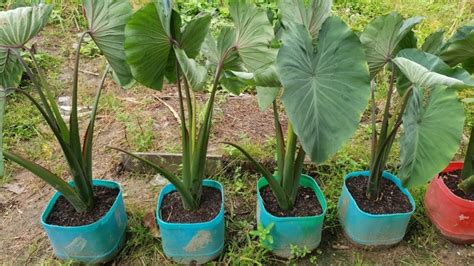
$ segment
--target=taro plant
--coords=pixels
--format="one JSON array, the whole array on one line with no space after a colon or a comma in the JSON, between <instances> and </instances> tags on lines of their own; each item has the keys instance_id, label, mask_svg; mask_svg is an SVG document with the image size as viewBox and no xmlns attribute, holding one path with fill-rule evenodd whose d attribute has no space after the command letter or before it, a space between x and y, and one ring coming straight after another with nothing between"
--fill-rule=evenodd
<instances>
[{"instance_id":1,"label":"taro plant","mask_svg":"<svg viewBox=\"0 0 474 266\"><path fill-rule=\"evenodd\" d=\"M25 95L38 110L44 118L59 144L67 162L69 170L75 185L71 186L60 177L45 168L10 151L4 151L5 158L15 162L39 177L60 192L74 207L79 212L84 212L91 209L94 205L94 198L92 184L92 148L96 115L98 108L99 99L107 77L111 69L114 77L120 85L125 87L133 83L131 72L125 61L125 55L123 47L125 23L132 12L130 4L126 1L103 0L105 1L84 0L83 5L89 26L87 30L82 33L77 46L73 76L72 95L72 107L68 126L59 111L53 92L35 58L32 48L27 45L28 41L44 27L52 10L52 5L42 5L20 8L0 13L0 57L5 59L0 62L2 86L7 88L11 87L16 88L24 71L32 82L36 95L22 89L15 90ZM78 114L78 78L81 45L88 34L104 54L109 64L102 77L96 96L88 126L81 143ZM20 55L21 51L27 51L34 67L30 67Z\"/></svg>"},{"instance_id":2,"label":"taro plant","mask_svg":"<svg viewBox=\"0 0 474 266\"><path fill-rule=\"evenodd\" d=\"M417 17L404 20L397 12L379 17L370 22L360 37L366 53L371 75L372 99L372 142L370 172L366 195L368 199L377 200L380 196L380 188L382 176L388 157L398 132L403 124L403 132L400 137L400 153L401 165L399 171L400 177L405 186L411 186L423 184L440 171L450 160L457 150L462 135L464 119L463 107L457 95L456 89L472 86L473 84L469 74L462 68L452 68L435 55L415 49L417 41L412 30L414 26L420 22L421 18ZM382 81L388 76L389 80L382 121L379 129L376 122L376 108L375 97L377 81ZM437 50L439 46L435 43L438 36L433 34L423 46L423 50L432 52Z\"/></svg>"},{"instance_id":3,"label":"taro plant","mask_svg":"<svg viewBox=\"0 0 474 266\"><path fill-rule=\"evenodd\" d=\"M474 20L459 28L453 36L445 43L443 40L443 31L439 31L430 35L425 42L426 43L431 44L426 46L432 48L430 52L438 55L448 64L453 67L461 64L463 68L473 75L474 72ZM471 133L464 163L464 167L461 176L463 181L458 185L466 194L474 192L474 126L471 125ZM467 104L472 104L473 100L472 98L464 100Z\"/></svg>"},{"instance_id":4,"label":"taro plant","mask_svg":"<svg viewBox=\"0 0 474 266\"><path fill-rule=\"evenodd\" d=\"M281 20L282 29L281 38L282 45L275 60L275 64L263 70L254 72L253 80L256 85L261 108L266 109L269 105L273 105L277 146L276 152L277 162L277 171L275 175L256 161L250 154L236 144L232 144L252 161L267 181L281 209L288 210L293 208L306 154L316 163L321 163L337 152L343 143L349 139L358 126L361 114L366 107L370 91L367 64L362 46L358 38L340 18L331 16L331 1L311 1L310 5L302 1L285 0L280 2ZM278 112L278 97L281 89L283 89L281 99L288 118L287 138L285 142Z\"/></svg>"},{"instance_id":5,"label":"taro plant","mask_svg":"<svg viewBox=\"0 0 474 266\"><path fill-rule=\"evenodd\" d=\"M459 185L460 189L467 194L472 193L474 192L474 126L471 126L471 133L464 163L463 171L462 172L461 176L463 180Z\"/></svg>"},{"instance_id":6,"label":"taro plant","mask_svg":"<svg viewBox=\"0 0 474 266\"><path fill-rule=\"evenodd\" d=\"M175 186L182 199L185 209L192 210L199 208L205 171L205 164L208 145L211 131L213 111L216 95L221 85L234 91L238 90L242 83L233 72L254 71L267 64L272 52L268 47L273 37L273 31L265 12L242 0L230 1L229 11L234 23L233 27L223 27L216 41L208 31L211 18L210 15L200 14L191 20L183 27L181 17L178 11L173 9L173 1L163 0L150 3L135 13L127 24L125 32L126 37L125 48L128 62L137 81L152 89L162 90L165 77L169 83L176 84L180 105L179 109L180 119L182 154L182 170L181 177L152 162L121 149L115 148L151 166ZM202 91L208 79L208 71L213 74L210 96L204 108L201 123L198 118L199 112L194 93ZM207 68L201 65L195 60L200 54L201 47L207 62Z\"/></svg>"}]
</instances>

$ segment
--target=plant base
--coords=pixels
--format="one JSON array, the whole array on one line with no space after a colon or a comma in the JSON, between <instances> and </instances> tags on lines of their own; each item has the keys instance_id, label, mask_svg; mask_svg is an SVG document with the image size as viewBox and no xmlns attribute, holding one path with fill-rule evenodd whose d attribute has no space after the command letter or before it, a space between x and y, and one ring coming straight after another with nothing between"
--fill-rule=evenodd
<instances>
[{"instance_id":1,"label":"plant base","mask_svg":"<svg viewBox=\"0 0 474 266\"><path fill-rule=\"evenodd\" d=\"M300 185L310 188L314 191L321 205L323 210L322 214L316 216L296 217L277 217L269 213L265 208L260 192L261 188L268 185L267 181L262 177L257 184L257 222L265 228L273 225L270 233L274 243L265 242L265 246L270 249L272 253L279 257L286 258L292 257L292 246L297 246L300 248L306 248L311 251L320 245L322 228L327 207L326 201L322 192L315 180L307 175L302 175L300 179Z\"/></svg>"},{"instance_id":2,"label":"plant base","mask_svg":"<svg viewBox=\"0 0 474 266\"><path fill-rule=\"evenodd\" d=\"M343 186L341 195L338 204L338 215L345 234L348 239L357 246L369 249L377 249L390 247L400 242L404 236L410 219L416 208L414 200L408 190L402 187L401 183L397 177L387 172L383 172L383 177L394 182L397 186L409 199L413 207L411 212L407 213L385 214L381 214L375 215L367 213L361 210L347 188L345 182ZM358 176L369 176L369 171L366 171L349 173L345 178L345 180Z\"/></svg>"},{"instance_id":3,"label":"plant base","mask_svg":"<svg viewBox=\"0 0 474 266\"><path fill-rule=\"evenodd\" d=\"M161 219L160 211L163 200L166 195L176 190L172 184L166 185L160 193L157 205L156 214L157 222L159 226L162 242L164 252L167 257L179 264L188 264L192 263L201 264L211 261L218 257L221 253L224 247L224 196L222 184L212 180L204 180L203 185L207 187L212 187L220 190L222 194L221 197L222 198L221 209L218 215L212 221L197 223L167 223Z\"/></svg>"},{"instance_id":4,"label":"plant base","mask_svg":"<svg viewBox=\"0 0 474 266\"><path fill-rule=\"evenodd\" d=\"M55 194L48 204L41 217L41 222L51 242L56 256L61 259L66 260L72 260L87 263L101 263L109 261L115 257L123 245L125 238L125 233L127 225L127 219L122 194L122 190L119 184L113 181L93 180L93 185L120 189L120 191L109 211L99 220L94 223L88 225L67 227L69 226L60 226L47 224L46 220L60 195L59 191Z\"/></svg>"},{"instance_id":5,"label":"plant base","mask_svg":"<svg viewBox=\"0 0 474 266\"><path fill-rule=\"evenodd\" d=\"M440 233L451 242L459 244L474 244L474 201L463 199L457 196L447 187L442 179L437 175L430 184L425 195L424 206L427 215ZM442 172L449 172L461 169L463 168L463 162L453 162Z\"/></svg>"}]
</instances>

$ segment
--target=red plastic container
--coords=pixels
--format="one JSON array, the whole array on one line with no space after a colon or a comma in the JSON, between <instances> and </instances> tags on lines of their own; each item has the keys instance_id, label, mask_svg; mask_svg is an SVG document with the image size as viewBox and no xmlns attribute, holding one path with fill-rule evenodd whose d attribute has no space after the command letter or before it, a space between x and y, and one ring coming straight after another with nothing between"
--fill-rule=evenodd
<instances>
[{"instance_id":1,"label":"red plastic container","mask_svg":"<svg viewBox=\"0 0 474 266\"><path fill-rule=\"evenodd\" d=\"M442 235L452 242L460 244L474 244L474 201L466 200L459 197L452 193L439 176L435 176L430 184L426 193L424 203L426 212L431 221L435 225ZM449 172L461 169L463 168L463 162L453 162L442 172Z\"/></svg>"}]
</instances>

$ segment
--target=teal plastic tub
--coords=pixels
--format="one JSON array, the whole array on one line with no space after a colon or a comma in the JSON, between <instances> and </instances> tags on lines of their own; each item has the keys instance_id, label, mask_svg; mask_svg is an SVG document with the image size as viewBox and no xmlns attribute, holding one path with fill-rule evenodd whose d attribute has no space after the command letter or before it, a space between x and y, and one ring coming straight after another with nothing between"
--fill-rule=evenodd
<instances>
[{"instance_id":1,"label":"teal plastic tub","mask_svg":"<svg viewBox=\"0 0 474 266\"><path fill-rule=\"evenodd\" d=\"M266 241L265 246L273 252L277 257L288 258L292 257L291 246L298 246L300 249L305 247L309 250L313 250L319 246L321 240L321 236L324 219L327 209L327 204L324 196L320 188L314 179L306 175L301 175L300 181L300 185L307 188L311 188L315 193L320 204L321 204L323 211L320 215L303 217L278 217L273 215L266 210L264 206L263 200L260 194L260 189L268 185L268 183L264 178L260 178L257 185L257 222L265 228L273 224L270 234L273 240L273 243Z\"/></svg>"},{"instance_id":2,"label":"teal plastic tub","mask_svg":"<svg viewBox=\"0 0 474 266\"><path fill-rule=\"evenodd\" d=\"M390 247L400 242L405 235L408 224L416 208L415 201L407 189L403 187L399 179L388 172L383 172L383 178L393 181L397 186L409 199L412 205L412 211L407 213L385 214L380 214L376 215L365 212L360 209L344 183L338 205L338 216L346 237L356 245L369 248L376 247ZM350 172L343 181L346 181L353 177L362 176L369 176L369 171Z\"/></svg>"},{"instance_id":3,"label":"teal plastic tub","mask_svg":"<svg viewBox=\"0 0 474 266\"><path fill-rule=\"evenodd\" d=\"M60 226L47 224L46 220L53 208L57 200L61 194L57 191L49 202L41 217L41 223L48 236L53 248L55 255L59 258L65 260L72 260L87 263L101 263L109 261L114 258L120 250L125 239L125 233L127 225L127 218L124 205L121 186L117 183L112 181L98 180L93 180L93 185L121 189L109 211L99 220L94 223L88 225L68 227L69 226ZM69 183L73 186L73 181Z\"/></svg>"},{"instance_id":4,"label":"teal plastic tub","mask_svg":"<svg viewBox=\"0 0 474 266\"><path fill-rule=\"evenodd\" d=\"M160 212L161 205L165 196L177 189L171 184L166 185L161 191L159 197L157 205L156 214L157 222L159 226L162 242L163 250L166 256L177 263L182 264L188 264L192 263L203 264L213 260L220 255L224 247L225 222L224 221L224 195L222 185L218 182L211 180L204 180L203 185L207 187L212 187L221 191L222 200L221 209L217 216L211 221L200 223L168 223L162 220Z\"/></svg>"}]
</instances>

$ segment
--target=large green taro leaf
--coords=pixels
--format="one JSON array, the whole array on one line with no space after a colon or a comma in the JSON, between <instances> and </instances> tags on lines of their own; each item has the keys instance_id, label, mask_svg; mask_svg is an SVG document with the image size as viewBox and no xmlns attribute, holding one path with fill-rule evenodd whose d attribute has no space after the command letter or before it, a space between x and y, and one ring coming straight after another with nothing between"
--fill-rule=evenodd
<instances>
[{"instance_id":1,"label":"large green taro leaf","mask_svg":"<svg viewBox=\"0 0 474 266\"><path fill-rule=\"evenodd\" d=\"M156 7L154 3L150 3L143 8L132 15L125 28L125 53L133 75L137 81L150 88L160 90L162 89L168 58L172 45L165 29L162 24Z\"/></svg>"},{"instance_id":2,"label":"large green taro leaf","mask_svg":"<svg viewBox=\"0 0 474 266\"><path fill-rule=\"evenodd\" d=\"M89 28L89 32L92 38L104 55L113 70L114 75L120 86L127 88L132 85L134 81L130 68L126 62L126 57L124 49L125 35L124 33L126 24L133 12L131 5L128 1L114 0L83 0L83 5Z\"/></svg>"},{"instance_id":3,"label":"large green taro leaf","mask_svg":"<svg viewBox=\"0 0 474 266\"><path fill-rule=\"evenodd\" d=\"M143 8L132 15L125 29L125 53L135 79L144 85L150 88L160 90L162 89L165 75L169 81L174 82L175 76L176 56L174 52L173 45L183 50L188 58L195 58L208 32L210 20L209 16L199 16L188 23L181 32L181 19L178 13L170 9L170 1L163 1L156 1L147 5Z\"/></svg>"},{"instance_id":4,"label":"large green taro leaf","mask_svg":"<svg viewBox=\"0 0 474 266\"><path fill-rule=\"evenodd\" d=\"M7 11L0 12L0 87L7 88L16 88L20 83L23 70L17 59L17 55L20 51L20 48L41 31L41 30L46 24L52 9L52 5L40 5L29 7L23 7Z\"/></svg>"},{"instance_id":5,"label":"large green taro leaf","mask_svg":"<svg viewBox=\"0 0 474 266\"><path fill-rule=\"evenodd\" d=\"M291 24L282 36L283 45L279 52L277 59L277 65L284 90L282 99L289 118L301 142L304 149L311 157L314 162L319 163L323 162L336 152L344 142L348 140L354 132L359 124L361 114L367 105L370 89L368 69L363 49L358 38L343 21L336 17L330 17L325 22L320 30L315 48L312 44L312 37L308 31L303 25Z\"/></svg>"},{"instance_id":6,"label":"large green taro leaf","mask_svg":"<svg viewBox=\"0 0 474 266\"><path fill-rule=\"evenodd\" d=\"M402 16L398 13L392 12L390 14L378 17L369 23L368 25L362 33L360 39L364 47L370 71L370 77L372 78L397 54L400 49L410 47L406 47L407 42L404 40L411 31L414 26L421 22L422 18L420 17L414 17L404 21Z\"/></svg>"},{"instance_id":7,"label":"large green taro leaf","mask_svg":"<svg viewBox=\"0 0 474 266\"><path fill-rule=\"evenodd\" d=\"M242 0L230 1L230 6L229 10L234 23L234 27L223 27L216 41L209 33L202 48L203 53L207 59L211 69L216 69L220 61L223 62L223 71L220 82L228 90L236 94L239 94L241 88L247 86L247 82L234 73L237 72L244 72L255 73L267 69L275 62L277 51L269 46L274 38L274 31L265 11L249 4L248 1Z\"/></svg>"},{"instance_id":8,"label":"large green taro leaf","mask_svg":"<svg viewBox=\"0 0 474 266\"><path fill-rule=\"evenodd\" d=\"M269 45L274 38L274 30L268 19L267 14L264 10L255 7L249 4L244 0L237 0L231 2L229 10L234 22L235 28L235 42L233 45L236 49L243 63L248 71L255 72L263 67L267 67L274 62L276 55L276 49L270 49Z\"/></svg>"},{"instance_id":9,"label":"large green taro leaf","mask_svg":"<svg viewBox=\"0 0 474 266\"><path fill-rule=\"evenodd\" d=\"M464 112L462 103L458 99L456 90L445 87L438 87L431 89L425 89L418 86L415 86L407 108L403 116L403 131L400 141L401 148L400 156L401 162L400 177L406 186L411 187L424 184L446 167L457 151L463 131L464 119Z\"/></svg>"},{"instance_id":10,"label":"large green taro leaf","mask_svg":"<svg viewBox=\"0 0 474 266\"><path fill-rule=\"evenodd\" d=\"M282 20L285 25L291 23L301 24L305 26L310 33L314 41L316 39L321 28L325 20L331 15L332 0L316 0L310 1L310 4L306 5L304 0L282 0L280 3L280 8L282 16Z\"/></svg>"},{"instance_id":11,"label":"large green taro leaf","mask_svg":"<svg viewBox=\"0 0 474 266\"><path fill-rule=\"evenodd\" d=\"M434 85L442 85L461 88L474 86L474 80L472 80L470 74L461 68L452 68L435 55L421 51L417 49L407 49L400 51L394 61L397 65L399 70L398 82L397 89L402 96L411 84L415 84L426 87L431 87Z\"/></svg>"},{"instance_id":12,"label":"large green taro leaf","mask_svg":"<svg viewBox=\"0 0 474 266\"><path fill-rule=\"evenodd\" d=\"M460 28L452 38L450 39L441 53L441 58L451 66L455 66L461 63L463 67L471 73L474 73L474 22L471 23Z\"/></svg>"}]
</instances>

